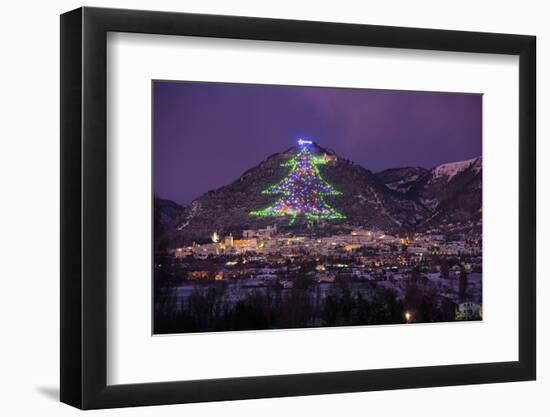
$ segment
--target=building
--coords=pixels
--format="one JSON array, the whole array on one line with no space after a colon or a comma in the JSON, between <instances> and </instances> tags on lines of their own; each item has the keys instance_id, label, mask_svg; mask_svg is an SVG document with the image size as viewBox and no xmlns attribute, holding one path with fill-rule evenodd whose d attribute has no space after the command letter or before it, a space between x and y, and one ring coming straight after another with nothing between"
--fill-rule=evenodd
<instances>
[{"instance_id":1,"label":"building","mask_svg":"<svg viewBox=\"0 0 550 417\"><path fill-rule=\"evenodd\" d=\"M471 302L464 302L459 304L455 314L455 320L474 320L482 318L481 305Z\"/></svg>"},{"instance_id":2,"label":"building","mask_svg":"<svg viewBox=\"0 0 550 417\"><path fill-rule=\"evenodd\" d=\"M252 239L247 239L233 240L232 242L232 246L239 251L243 252L250 251L254 251L256 250L258 246L258 241L254 238L250 238Z\"/></svg>"},{"instance_id":3,"label":"building","mask_svg":"<svg viewBox=\"0 0 550 417\"><path fill-rule=\"evenodd\" d=\"M201 280L205 280L209 279L209 275L208 271L193 271L189 273L189 277L193 279Z\"/></svg>"},{"instance_id":4,"label":"building","mask_svg":"<svg viewBox=\"0 0 550 417\"><path fill-rule=\"evenodd\" d=\"M178 248L174 250L174 256L177 258L183 258L194 255L193 254L193 252L192 248L187 247L183 248Z\"/></svg>"},{"instance_id":5,"label":"building","mask_svg":"<svg viewBox=\"0 0 550 417\"><path fill-rule=\"evenodd\" d=\"M224 241L224 245L227 247L232 247L234 243L233 235L231 233L227 236L225 236Z\"/></svg>"},{"instance_id":6,"label":"building","mask_svg":"<svg viewBox=\"0 0 550 417\"><path fill-rule=\"evenodd\" d=\"M263 229L249 229L243 231L243 239L259 238L260 239L269 239L273 237L277 232L277 225L269 225Z\"/></svg>"}]
</instances>

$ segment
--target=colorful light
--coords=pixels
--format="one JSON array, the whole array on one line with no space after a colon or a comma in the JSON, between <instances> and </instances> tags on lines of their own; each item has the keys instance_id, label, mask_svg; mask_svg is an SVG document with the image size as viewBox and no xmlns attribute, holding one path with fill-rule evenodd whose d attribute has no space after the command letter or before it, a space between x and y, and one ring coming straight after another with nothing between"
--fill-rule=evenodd
<instances>
[{"instance_id":1,"label":"colorful light","mask_svg":"<svg viewBox=\"0 0 550 417\"><path fill-rule=\"evenodd\" d=\"M305 146L296 156L282 165L291 169L286 178L262 191L263 194L278 194L282 195L275 203L261 210L249 212L250 216L271 217L278 217L287 216L291 217L291 226L299 215L309 220L338 220L346 217L330 206L325 200L326 195L342 195L322 178L318 166L326 164L328 160L324 158L313 156ZM299 140L305 143L313 143L310 141Z\"/></svg>"},{"instance_id":2,"label":"colorful light","mask_svg":"<svg viewBox=\"0 0 550 417\"><path fill-rule=\"evenodd\" d=\"M303 145L309 144L308 145L313 143L313 142L309 140L305 140L300 138L299 140L298 138L298 144L302 146Z\"/></svg>"}]
</instances>

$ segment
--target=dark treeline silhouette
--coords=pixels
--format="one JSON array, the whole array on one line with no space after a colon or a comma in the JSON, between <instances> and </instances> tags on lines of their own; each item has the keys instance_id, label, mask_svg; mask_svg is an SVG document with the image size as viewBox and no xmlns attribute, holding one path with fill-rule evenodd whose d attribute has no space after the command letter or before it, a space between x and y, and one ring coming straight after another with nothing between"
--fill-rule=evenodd
<instances>
[{"instance_id":1,"label":"dark treeline silhouette","mask_svg":"<svg viewBox=\"0 0 550 417\"><path fill-rule=\"evenodd\" d=\"M337 326L396 324L410 322L431 322L454 321L454 317L456 305L449 300L438 297L435 290L421 279L419 273L413 273L407 285L405 296L401 301L394 290L382 287L372 283L366 291L353 291L349 282L343 278L338 278L325 295L321 295L321 285L314 282L308 277L300 274L290 277L294 284L293 289L284 289L280 284L260 289L250 289L233 301L229 301L228 284L224 282L197 284L192 291L183 301L176 296L175 289L165 288L158 296L155 305L154 334L200 332L277 329ZM405 318L408 311L409 320Z\"/></svg>"}]
</instances>

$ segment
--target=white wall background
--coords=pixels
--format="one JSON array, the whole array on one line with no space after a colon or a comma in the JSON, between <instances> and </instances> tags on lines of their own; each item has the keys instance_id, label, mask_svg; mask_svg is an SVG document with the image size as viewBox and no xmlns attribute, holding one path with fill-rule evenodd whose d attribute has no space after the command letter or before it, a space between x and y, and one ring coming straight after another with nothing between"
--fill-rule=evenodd
<instances>
[{"instance_id":1,"label":"white wall background","mask_svg":"<svg viewBox=\"0 0 550 417\"><path fill-rule=\"evenodd\" d=\"M0 174L2 197L0 208L0 277L2 281L0 296L1 343L0 348L0 413L7 416L28 415L76 415L78 411L58 402L59 292L59 14L82 5L77 1L62 0L54 2L11 2L3 4L1 21L0 110L1 129ZM550 148L542 139L548 129L542 117L550 90L544 71L548 74L550 31L544 2L533 0L513 1L469 1L452 2L411 0L378 2L280 0L268 2L249 0L190 0L186 2L165 0L89 1L85 5L97 6L240 15L469 30L533 34L538 36L538 171L539 248L538 321L538 381L534 382L292 398L113 410L94 412L99 415L163 416L187 414L201 416L258 416L312 414L319 416L380 414L413 416L514 415L544 416L550 414L550 363L548 359L550 340L550 309L543 303L550 295L550 286L542 270L543 259L550 249L550 221L542 213L550 209L550 190L545 185L550 178L550 165L542 166L542 162L550 159Z\"/></svg>"}]
</instances>

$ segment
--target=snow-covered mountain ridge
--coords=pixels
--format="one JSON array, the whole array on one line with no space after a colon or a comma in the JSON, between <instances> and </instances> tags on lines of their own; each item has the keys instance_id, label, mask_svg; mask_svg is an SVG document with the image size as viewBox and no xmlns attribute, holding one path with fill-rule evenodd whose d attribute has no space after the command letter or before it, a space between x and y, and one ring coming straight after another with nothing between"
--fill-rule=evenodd
<instances>
[{"instance_id":1,"label":"snow-covered mountain ridge","mask_svg":"<svg viewBox=\"0 0 550 417\"><path fill-rule=\"evenodd\" d=\"M477 157L468 160L446 163L433 168L433 174L434 178L446 177L447 182L451 181L453 177L467 169L471 168L478 172L481 170L481 157Z\"/></svg>"}]
</instances>

